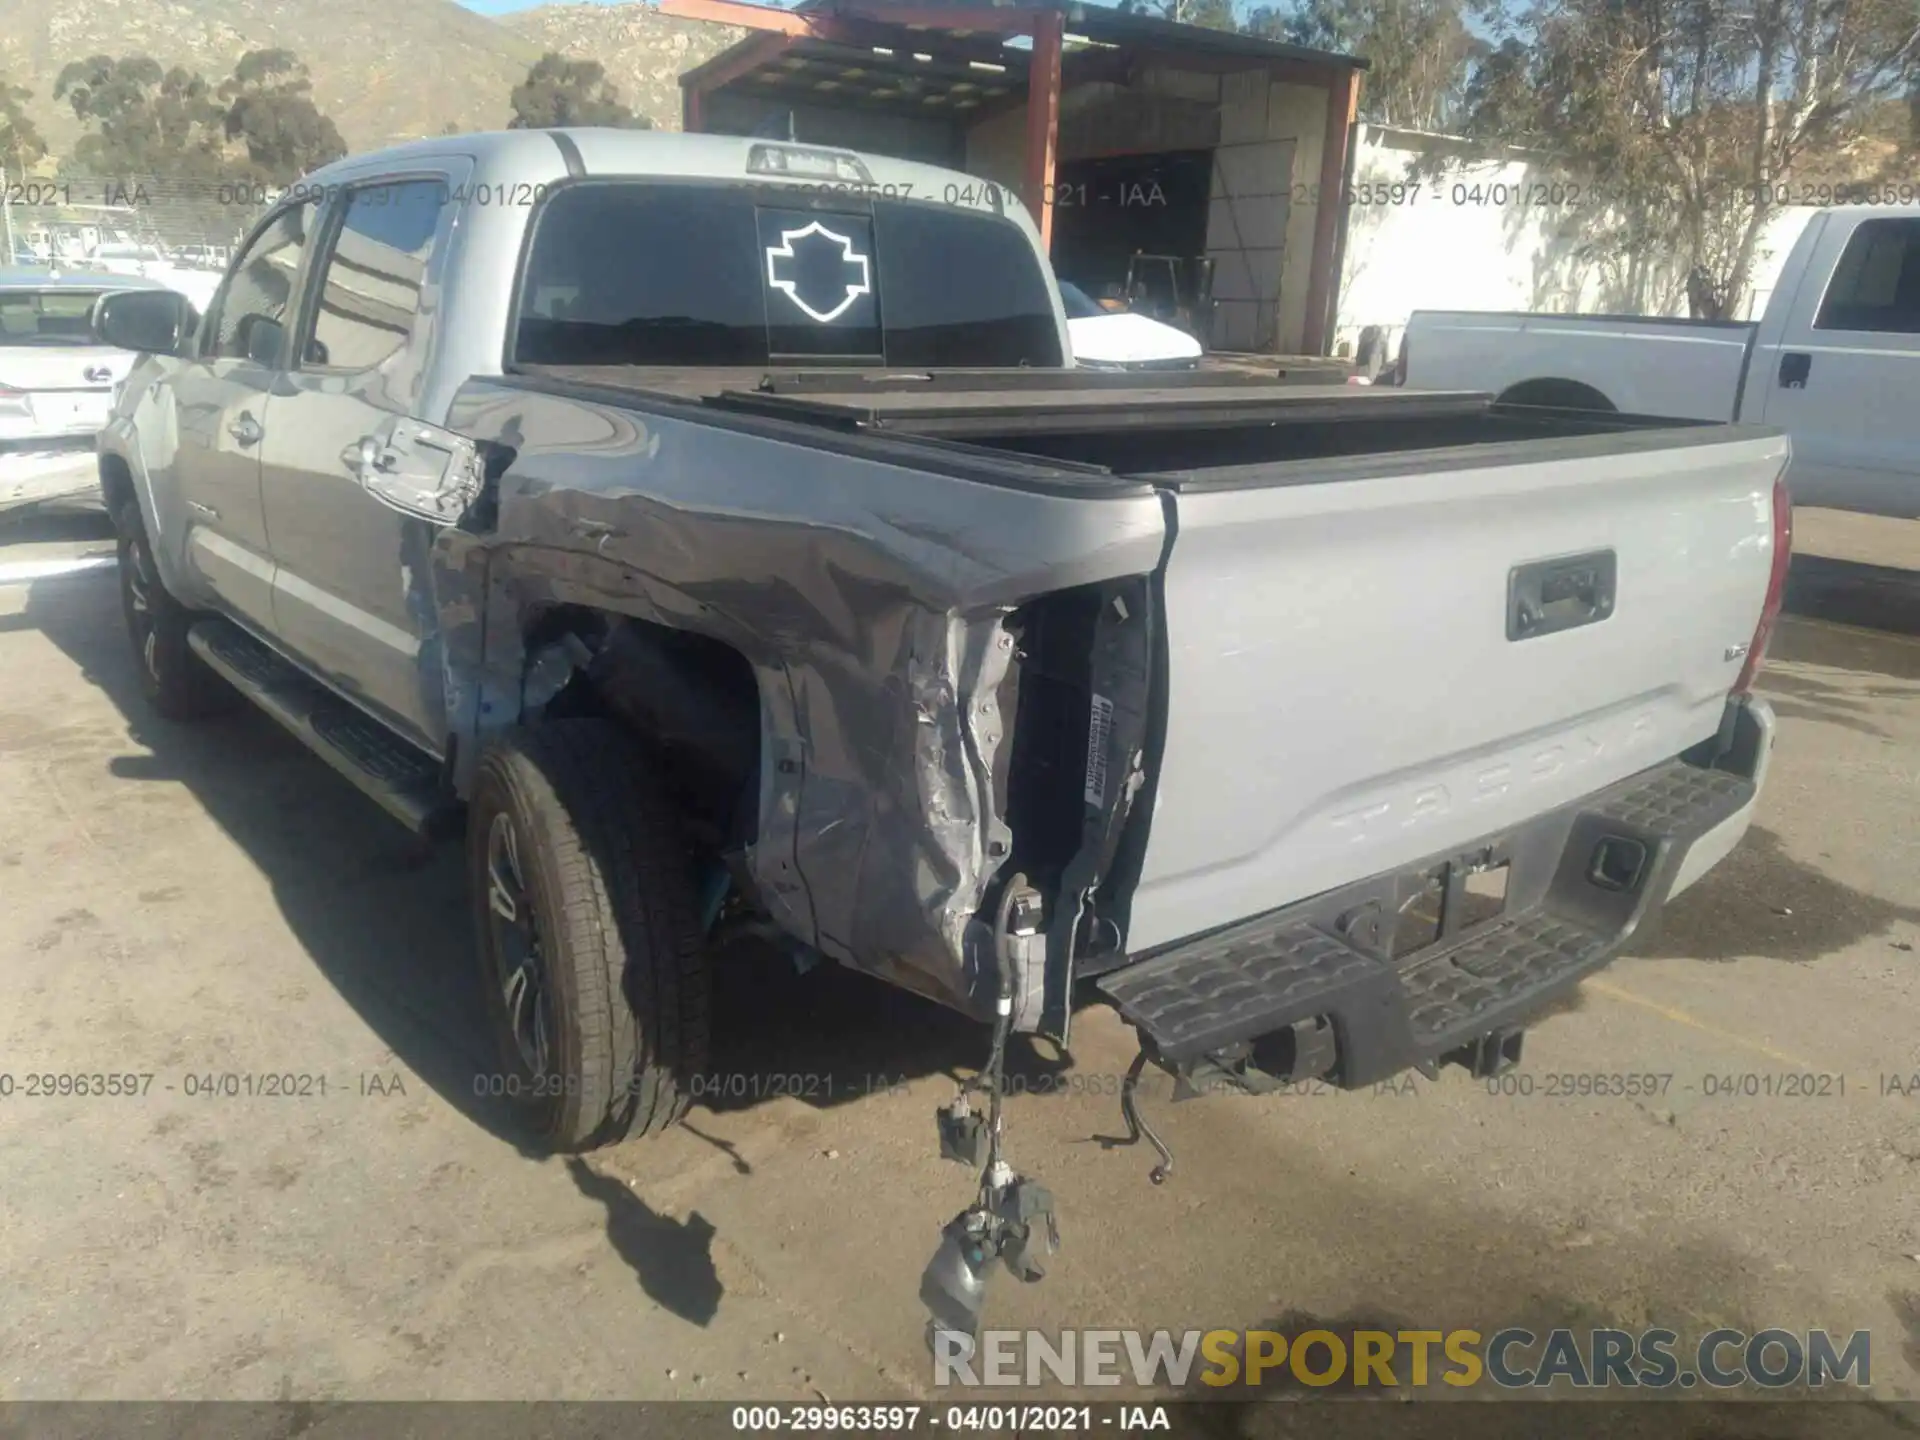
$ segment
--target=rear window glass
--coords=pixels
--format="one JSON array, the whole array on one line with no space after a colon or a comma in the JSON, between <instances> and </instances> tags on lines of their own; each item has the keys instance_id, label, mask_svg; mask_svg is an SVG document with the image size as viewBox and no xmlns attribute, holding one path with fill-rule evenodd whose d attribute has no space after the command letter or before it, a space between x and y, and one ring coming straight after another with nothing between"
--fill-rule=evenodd
<instances>
[{"instance_id":1,"label":"rear window glass","mask_svg":"<svg viewBox=\"0 0 1920 1440\"><path fill-rule=\"evenodd\" d=\"M99 292L63 290L53 291L0 290L0 345L17 346L90 344L89 316Z\"/></svg>"},{"instance_id":2,"label":"rear window glass","mask_svg":"<svg viewBox=\"0 0 1920 1440\"><path fill-rule=\"evenodd\" d=\"M757 366L781 363L953 367L1058 366L1063 360L1046 282L1022 232L1007 220L951 206L880 199L856 208L808 208L777 188L600 182L564 187L544 201L521 283L513 359L526 365Z\"/></svg>"}]
</instances>

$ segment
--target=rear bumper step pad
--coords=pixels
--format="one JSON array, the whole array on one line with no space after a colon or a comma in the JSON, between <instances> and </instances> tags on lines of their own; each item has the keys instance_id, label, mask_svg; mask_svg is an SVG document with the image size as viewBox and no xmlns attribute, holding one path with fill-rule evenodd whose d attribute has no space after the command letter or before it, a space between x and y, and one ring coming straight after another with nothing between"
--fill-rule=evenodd
<instances>
[{"instance_id":1,"label":"rear bumper step pad","mask_svg":"<svg viewBox=\"0 0 1920 1440\"><path fill-rule=\"evenodd\" d=\"M1515 830L1409 868L1258 916L1098 977L1095 985L1142 1034L1160 1061L1178 1071L1210 1071L1246 1043L1301 1022L1323 1021L1332 1027L1337 1055L1330 1078L1347 1087L1369 1085L1472 1046L1483 1037L1524 1024L1527 1017L1613 957L1663 906L1680 860L1694 841L1736 815L1756 794L1752 780L1678 760L1646 771ZM1508 865L1505 911L1496 919L1456 929L1443 918L1437 941L1396 959L1391 952L1394 921L1423 892L1461 893L1452 876L1487 867L1490 861Z\"/></svg>"}]
</instances>

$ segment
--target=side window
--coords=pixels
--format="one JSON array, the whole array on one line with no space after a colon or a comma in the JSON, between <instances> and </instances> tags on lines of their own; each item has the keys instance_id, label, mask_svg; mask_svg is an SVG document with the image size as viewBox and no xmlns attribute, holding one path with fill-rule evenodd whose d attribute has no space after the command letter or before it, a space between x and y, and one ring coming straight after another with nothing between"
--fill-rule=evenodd
<instances>
[{"instance_id":1,"label":"side window","mask_svg":"<svg viewBox=\"0 0 1920 1440\"><path fill-rule=\"evenodd\" d=\"M213 356L246 359L252 344L256 355L272 337L258 328L264 323L283 328L289 324L299 268L318 213L317 202L307 202L286 209L261 231L236 263L215 303L211 332Z\"/></svg>"},{"instance_id":2,"label":"side window","mask_svg":"<svg viewBox=\"0 0 1920 1440\"><path fill-rule=\"evenodd\" d=\"M440 180L412 180L378 184L352 192L337 238L325 260L319 302L302 362L307 366L358 372L379 366L406 345L412 332L448 186Z\"/></svg>"},{"instance_id":3,"label":"side window","mask_svg":"<svg viewBox=\"0 0 1920 1440\"><path fill-rule=\"evenodd\" d=\"M1815 320L1815 329L1910 334L1920 333L1920 220L1867 220L1858 226L1844 251Z\"/></svg>"}]
</instances>

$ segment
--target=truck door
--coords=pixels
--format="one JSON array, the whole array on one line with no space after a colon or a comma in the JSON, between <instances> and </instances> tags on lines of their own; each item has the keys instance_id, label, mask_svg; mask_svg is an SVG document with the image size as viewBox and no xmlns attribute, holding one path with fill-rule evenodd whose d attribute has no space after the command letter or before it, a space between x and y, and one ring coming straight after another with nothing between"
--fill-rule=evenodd
<instances>
[{"instance_id":1,"label":"truck door","mask_svg":"<svg viewBox=\"0 0 1920 1440\"><path fill-rule=\"evenodd\" d=\"M1837 213L1830 217L1794 295L1775 349L1769 346L1756 354L1748 384L1765 386L1764 421L1790 433L1794 455L1786 478L1795 503L1920 519L1920 338L1920 218L1866 218L1850 223Z\"/></svg>"},{"instance_id":2,"label":"truck door","mask_svg":"<svg viewBox=\"0 0 1920 1440\"><path fill-rule=\"evenodd\" d=\"M199 356L184 364L171 383L178 439L174 466L184 508L187 559L204 584L236 614L267 630L272 630L272 563L261 496L260 456L269 398L283 367L284 344L303 263L318 212L317 204L303 201L271 215L253 235L215 297L201 332Z\"/></svg>"},{"instance_id":3,"label":"truck door","mask_svg":"<svg viewBox=\"0 0 1920 1440\"><path fill-rule=\"evenodd\" d=\"M360 473L369 464L388 471L445 462L446 455L417 445L422 428L414 418L433 349L438 267L455 226L457 176L439 173L377 178L334 195L294 346L297 362L284 380L263 447L263 494L276 565L274 610L277 633L293 653L371 710L437 753L443 738L444 695L437 666L425 649L435 624L428 583L435 524L386 507L363 487Z\"/></svg>"}]
</instances>

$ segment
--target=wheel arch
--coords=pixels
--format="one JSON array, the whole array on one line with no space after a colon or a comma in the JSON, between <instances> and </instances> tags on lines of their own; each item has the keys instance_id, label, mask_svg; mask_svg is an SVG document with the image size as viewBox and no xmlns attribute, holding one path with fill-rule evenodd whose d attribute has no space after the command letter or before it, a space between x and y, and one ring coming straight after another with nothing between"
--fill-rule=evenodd
<instances>
[{"instance_id":1,"label":"wheel arch","mask_svg":"<svg viewBox=\"0 0 1920 1440\"><path fill-rule=\"evenodd\" d=\"M1618 413L1619 407L1601 391L1587 383L1563 377L1537 377L1509 386L1496 397L1497 404Z\"/></svg>"},{"instance_id":2,"label":"wheel arch","mask_svg":"<svg viewBox=\"0 0 1920 1440\"><path fill-rule=\"evenodd\" d=\"M591 605L564 602L544 604L522 618L524 726L552 719L603 718L617 722L660 759L668 790L696 842L717 851L734 851L758 839L760 772L769 734L758 669L741 649L713 635Z\"/></svg>"}]
</instances>

